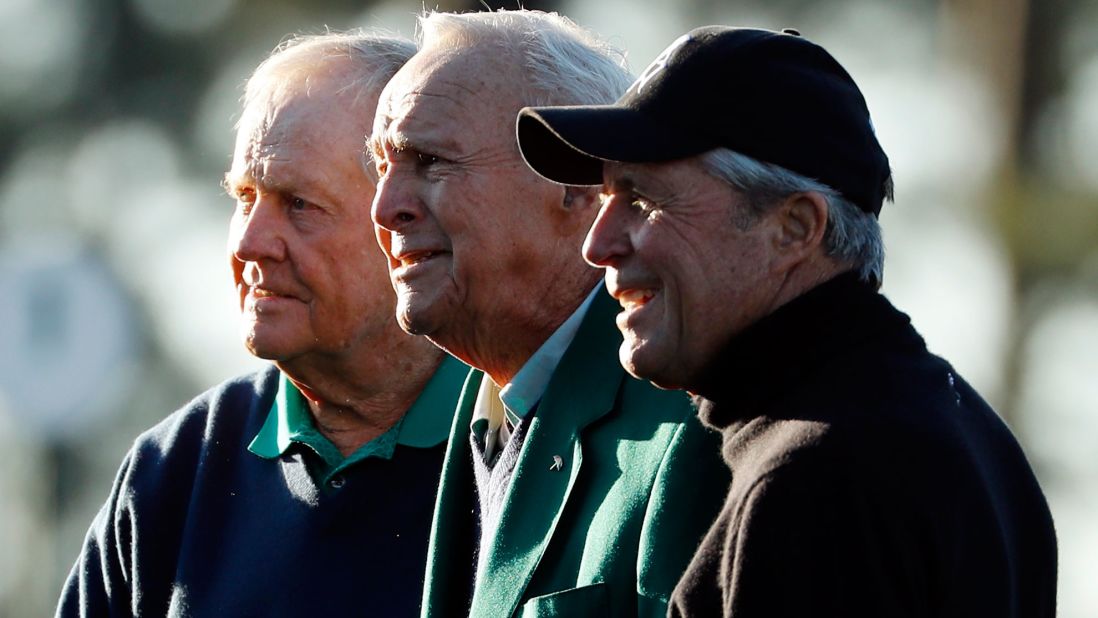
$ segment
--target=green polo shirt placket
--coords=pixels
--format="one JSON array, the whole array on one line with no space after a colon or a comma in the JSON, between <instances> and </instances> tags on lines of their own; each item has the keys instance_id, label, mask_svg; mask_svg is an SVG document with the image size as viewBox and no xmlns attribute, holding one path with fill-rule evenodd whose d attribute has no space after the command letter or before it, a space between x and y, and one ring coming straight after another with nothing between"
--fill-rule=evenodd
<instances>
[{"instance_id":1,"label":"green polo shirt placket","mask_svg":"<svg viewBox=\"0 0 1098 618\"><path fill-rule=\"evenodd\" d=\"M317 454L318 458L310 458L309 471L315 483L326 490L337 490L344 484L343 470L371 457L391 459L395 448L399 445L417 448L427 448L438 445L447 439L453 414L453 407L469 370L467 366L452 357L447 356L404 416L385 432L344 458L335 445L317 430L305 399L285 374L281 375L277 395L263 426L249 445L248 450L258 456L270 459L278 458L295 443L303 445Z\"/></svg>"}]
</instances>

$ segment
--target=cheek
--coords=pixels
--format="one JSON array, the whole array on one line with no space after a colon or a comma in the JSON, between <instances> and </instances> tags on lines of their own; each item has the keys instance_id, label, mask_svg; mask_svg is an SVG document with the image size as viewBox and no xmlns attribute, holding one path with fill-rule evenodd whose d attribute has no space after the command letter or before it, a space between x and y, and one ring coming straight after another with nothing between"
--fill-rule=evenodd
<instances>
[{"instance_id":1,"label":"cheek","mask_svg":"<svg viewBox=\"0 0 1098 618\"><path fill-rule=\"evenodd\" d=\"M348 284L362 301L363 310L371 315L363 316L368 319L380 313L391 318L396 301L396 297L390 281L387 266L379 252L375 250L366 253L361 269L352 275L352 279Z\"/></svg>"},{"instance_id":2,"label":"cheek","mask_svg":"<svg viewBox=\"0 0 1098 618\"><path fill-rule=\"evenodd\" d=\"M698 300L699 308L695 317L695 336L706 337L714 343L719 343L742 329L748 323L754 321L759 311L759 306L770 293L769 282L765 276L766 270L761 255L749 251L741 254L738 258L721 263L721 268L712 269L704 281L698 281L698 289L693 292L700 295L704 289L704 297Z\"/></svg>"},{"instance_id":3,"label":"cheek","mask_svg":"<svg viewBox=\"0 0 1098 618\"><path fill-rule=\"evenodd\" d=\"M667 290L670 316L681 323L671 326L680 331L705 329L718 313L733 311L736 304L736 299L733 270L727 264L706 254L688 249L672 252L652 253L652 263L661 273L661 278Z\"/></svg>"},{"instance_id":4,"label":"cheek","mask_svg":"<svg viewBox=\"0 0 1098 618\"><path fill-rule=\"evenodd\" d=\"M506 262L501 265L503 269L503 275L509 279L515 279L520 280L544 264L538 252L532 243L513 243L507 253Z\"/></svg>"},{"instance_id":5,"label":"cheek","mask_svg":"<svg viewBox=\"0 0 1098 618\"><path fill-rule=\"evenodd\" d=\"M326 272L314 273L314 279L319 278L324 282L324 287L332 289L330 294L337 296L344 294L358 298L370 295L382 295L387 291L392 294L386 259L384 255L368 236L346 243L340 251L330 246L331 253L326 253L324 259Z\"/></svg>"},{"instance_id":6,"label":"cheek","mask_svg":"<svg viewBox=\"0 0 1098 618\"><path fill-rule=\"evenodd\" d=\"M550 194L557 191L540 183L531 183L512 173L484 178L472 175L464 177L461 182L451 181L440 184L430 192L431 214L440 235L449 243L454 259L455 275L469 283L482 278L495 282L501 277L521 280L540 267L559 249L553 242L559 235L555 226L558 222L545 221ZM579 245L574 248L578 259Z\"/></svg>"},{"instance_id":7,"label":"cheek","mask_svg":"<svg viewBox=\"0 0 1098 618\"><path fill-rule=\"evenodd\" d=\"M511 245L515 243L516 234L508 232L490 203L469 202L476 197L471 195L445 205L444 210L434 212L433 218L426 223L434 229L429 234L436 236L440 242L448 246L454 261L454 269L468 273L478 273L485 272L511 252Z\"/></svg>"}]
</instances>

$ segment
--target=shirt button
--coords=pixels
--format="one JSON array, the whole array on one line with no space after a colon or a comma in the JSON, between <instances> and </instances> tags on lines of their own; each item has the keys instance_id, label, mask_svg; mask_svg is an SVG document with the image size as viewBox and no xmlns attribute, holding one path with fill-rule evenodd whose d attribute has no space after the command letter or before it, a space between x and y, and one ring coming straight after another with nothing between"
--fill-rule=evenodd
<instances>
[{"instance_id":1,"label":"shirt button","mask_svg":"<svg viewBox=\"0 0 1098 618\"><path fill-rule=\"evenodd\" d=\"M328 482L329 486L333 489L338 489L342 488L345 484L345 479L342 475L338 475L331 478Z\"/></svg>"}]
</instances>

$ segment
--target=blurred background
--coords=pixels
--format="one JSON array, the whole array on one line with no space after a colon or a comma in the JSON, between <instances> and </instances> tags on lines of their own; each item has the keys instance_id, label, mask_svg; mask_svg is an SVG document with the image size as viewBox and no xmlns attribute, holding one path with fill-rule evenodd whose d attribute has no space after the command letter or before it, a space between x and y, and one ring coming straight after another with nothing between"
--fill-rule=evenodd
<instances>
[{"instance_id":1,"label":"blurred background","mask_svg":"<svg viewBox=\"0 0 1098 618\"><path fill-rule=\"evenodd\" d=\"M0 454L0 616L49 616L90 521L106 497L117 467L135 436L216 382L259 366L238 342L225 240L232 204L218 186L230 157L241 86L252 69L289 33L378 26L411 37L421 1L275 0L1 0L0 22ZM628 50L632 70L639 71L670 41L694 26L712 23L795 28L831 50L861 84L896 176L896 201L882 212L887 250L884 290L914 321L934 351L948 358L996 407L1020 438L1049 498L1060 538L1060 615L1064 618L1098 617L1098 237L1098 0L908 0L887 3L864 0L603 0L527 2L526 6L562 12ZM483 10L483 3L440 3L442 10Z\"/></svg>"}]
</instances>

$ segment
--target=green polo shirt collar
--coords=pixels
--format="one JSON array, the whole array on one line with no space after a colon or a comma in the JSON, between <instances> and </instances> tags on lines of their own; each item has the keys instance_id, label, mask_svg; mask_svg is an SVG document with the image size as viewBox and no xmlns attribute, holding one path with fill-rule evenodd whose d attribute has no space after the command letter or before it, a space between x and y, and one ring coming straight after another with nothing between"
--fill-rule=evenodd
<instances>
[{"instance_id":1,"label":"green polo shirt collar","mask_svg":"<svg viewBox=\"0 0 1098 618\"><path fill-rule=\"evenodd\" d=\"M313 470L315 478L319 483L327 483L329 479L351 465L370 457L390 459L397 445L419 448L427 448L438 445L447 439L456 403L469 368L452 357L446 356L419 396L402 418L384 433L367 443L345 458L331 442L317 430L304 398L285 374L282 374L275 400L262 427L249 445L248 450L258 456L271 459L279 457L295 442L305 445L317 453L323 461L323 465Z\"/></svg>"}]
</instances>

